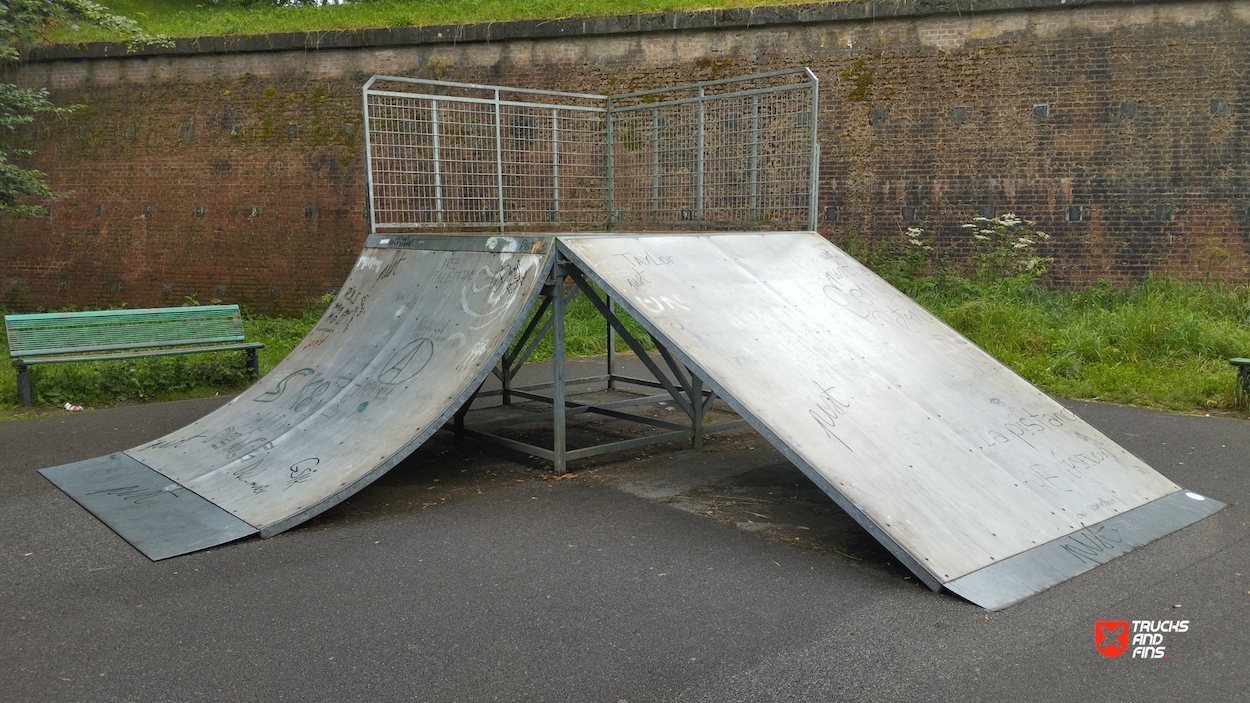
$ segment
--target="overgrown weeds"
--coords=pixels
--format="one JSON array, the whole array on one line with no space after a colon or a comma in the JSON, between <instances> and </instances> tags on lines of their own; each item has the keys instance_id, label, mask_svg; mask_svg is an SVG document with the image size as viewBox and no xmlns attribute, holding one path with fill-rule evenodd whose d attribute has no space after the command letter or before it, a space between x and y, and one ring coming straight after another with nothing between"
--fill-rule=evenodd
<instances>
[{"instance_id":1,"label":"overgrown weeds","mask_svg":"<svg viewBox=\"0 0 1250 703\"><path fill-rule=\"evenodd\" d=\"M1061 397L1088 399L1190 412L1218 410L1246 412L1250 408L1235 392L1235 373L1227 360L1250 354L1250 289L1221 282L1196 283L1155 276L1117 289L1105 280L1086 290L1051 289L1045 285L1049 260L1036 252L1046 237L1018 218L1006 214L1000 218L978 218L966 226L972 254L959 261L941 258L925 242L925 232L911 229L900 241L872 247L853 237L847 247L851 253L968 338L1046 392Z\"/></svg>"}]
</instances>

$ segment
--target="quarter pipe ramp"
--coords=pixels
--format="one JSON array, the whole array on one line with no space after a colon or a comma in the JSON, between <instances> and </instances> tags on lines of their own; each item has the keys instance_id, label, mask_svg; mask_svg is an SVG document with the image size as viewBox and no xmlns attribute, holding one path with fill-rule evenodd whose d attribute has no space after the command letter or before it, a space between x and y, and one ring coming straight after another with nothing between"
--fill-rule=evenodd
<instances>
[{"instance_id":1,"label":"quarter pipe ramp","mask_svg":"<svg viewBox=\"0 0 1250 703\"><path fill-rule=\"evenodd\" d=\"M426 237L398 236L381 240L382 248L365 248L335 301L310 334L280 365L226 406L177 432L124 452L41 471L48 478L153 560L202 549L256 533L269 537L304 521L349 497L406 457L444 424L484 380L532 306L549 267L550 239L498 236Z\"/></svg>"}]
</instances>

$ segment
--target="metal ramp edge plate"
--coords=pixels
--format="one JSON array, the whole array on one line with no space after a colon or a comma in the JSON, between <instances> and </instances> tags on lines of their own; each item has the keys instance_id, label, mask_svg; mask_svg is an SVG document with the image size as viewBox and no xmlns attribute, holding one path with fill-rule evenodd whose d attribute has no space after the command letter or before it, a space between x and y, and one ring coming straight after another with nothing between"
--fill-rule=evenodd
<instances>
[{"instance_id":1,"label":"metal ramp edge plate","mask_svg":"<svg viewBox=\"0 0 1250 703\"><path fill-rule=\"evenodd\" d=\"M1038 591L1038 584L1054 584L1073 577L1218 512L1225 504L1190 491L1178 491L1162 498L1004 560L944 584L945 588L970 601L992 610L1004 608Z\"/></svg>"},{"instance_id":2,"label":"metal ramp edge plate","mask_svg":"<svg viewBox=\"0 0 1250 703\"><path fill-rule=\"evenodd\" d=\"M195 551L258 531L264 538L293 527L342 501L400 462L441 427L480 386L533 307L551 265L551 237L461 236L430 239L371 237L333 303L306 338L265 377L218 410L177 431L120 454L44 470L43 474L153 560ZM164 501L100 500L97 473L124 470L135 485L199 499L232 520L233 529L206 528L195 521L162 520L156 512L168 508Z\"/></svg>"},{"instance_id":3,"label":"metal ramp edge plate","mask_svg":"<svg viewBox=\"0 0 1250 703\"><path fill-rule=\"evenodd\" d=\"M1059 544L1105 522L1122 541L1099 552L1108 558L1193 522L1223 507L1217 500L1163 499L1185 494L1173 483L980 349L816 233L560 235L558 249L713 389L931 588L948 587L984 607L1000 608L1091 568L1091 559Z\"/></svg>"},{"instance_id":4,"label":"metal ramp edge plate","mask_svg":"<svg viewBox=\"0 0 1250 703\"><path fill-rule=\"evenodd\" d=\"M46 478L143 553L154 561L219 545L258 533L257 529L123 453L117 453L39 470Z\"/></svg>"}]
</instances>

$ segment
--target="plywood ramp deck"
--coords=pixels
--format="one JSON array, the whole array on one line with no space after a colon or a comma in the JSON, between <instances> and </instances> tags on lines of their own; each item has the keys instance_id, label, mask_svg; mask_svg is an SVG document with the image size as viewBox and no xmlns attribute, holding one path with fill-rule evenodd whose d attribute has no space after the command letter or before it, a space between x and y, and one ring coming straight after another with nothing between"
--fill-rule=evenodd
<instances>
[{"instance_id":1,"label":"plywood ramp deck","mask_svg":"<svg viewBox=\"0 0 1250 703\"><path fill-rule=\"evenodd\" d=\"M704 235L565 236L559 250L611 296L933 589L945 587L985 607L1000 608L1219 510L1221 503L1183 490L970 342L816 233L728 233Z\"/></svg>"}]
</instances>

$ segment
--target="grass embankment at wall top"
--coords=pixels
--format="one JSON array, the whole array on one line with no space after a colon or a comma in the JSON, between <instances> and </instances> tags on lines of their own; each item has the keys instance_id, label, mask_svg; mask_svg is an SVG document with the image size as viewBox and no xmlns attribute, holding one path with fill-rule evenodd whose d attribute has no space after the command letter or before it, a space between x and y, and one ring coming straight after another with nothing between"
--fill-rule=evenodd
<instances>
[{"instance_id":1,"label":"grass embankment at wall top","mask_svg":"<svg viewBox=\"0 0 1250 703\"><path fill-rule=\"evenodd\" d=\"M1118 290L1104 283L1085 291L1051 291L1026 281L1004 280L981 282L958 276L891 277L893 283L1021 375L1051 395L1189 412L1247 412L1247 406L1234 395L1235 372L1228 363L1230 357L1250 356L1250 289L1222 284L1189 284L1170 279L1153 279ZM171 399L234 392L248 385L243 354L208 354L169 358L31 367L35 391L46 408L69 402L81 405L106 405L125 400ZM245 321L247 338L267 344L261 355L262 374L280 362L312 328L324 307L316 306L297 319L252 317ZM605 324L583 296L570 303L566 320L566 353L572 357L606 352ZM18 410L13 372L0 376L0 407L10 415ZM549 334L535 351L532 361L551 358ZM626 319L631 332L639 339L648 338L635 321Z\"/></svg>"},{"instance_id":2,"label":"grass embankment at wall top","mask_svg":"<svg viewBox=\"0 0 1250 703\"><path fill-rule=\"evenodd\" d=\"M452 0L428 0L421 2L406 0L387 0L322 6L277 6L258 3L250 6L227 2L192 3L181 0L109 0L103 4L116 13L137 19L148 32L175 37L192 37L460 24L535 19L547 19L764 6L797 3L772 0L620 0L481 0L469 3ZM53 41L71 43L114 40L113 36L100 29L63 27L49 34Z\"/></svg>"}]
</instances>

